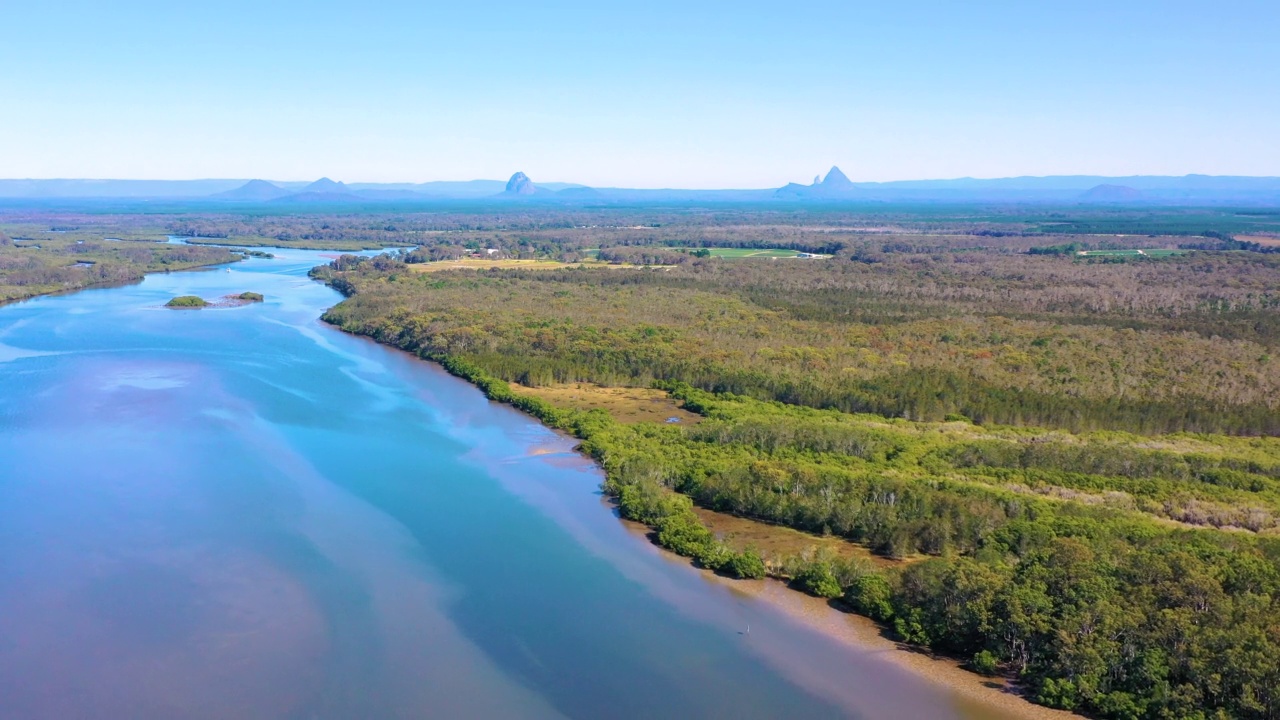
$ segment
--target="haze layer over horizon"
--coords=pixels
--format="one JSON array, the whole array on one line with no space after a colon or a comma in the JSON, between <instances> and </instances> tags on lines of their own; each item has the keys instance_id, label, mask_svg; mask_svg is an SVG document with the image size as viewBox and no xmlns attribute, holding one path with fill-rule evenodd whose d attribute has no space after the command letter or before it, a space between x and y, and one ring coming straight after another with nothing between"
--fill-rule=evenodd
<instances>
[{"instance_id":1,"label":"haze layer over horizon","mask_svg":"<svg viewBox=\"0 0 1280 720\"><path fill-rule=\"evenodd\" d=\"M961 7L932 1L904 7L818 1L794 8L762 3L653 3L625 10L575 2L539 6L502 1L479 8L380 2L367 5L229 2L197 7L154 2L25 4L5 9L11 32L1 49L0 177L182 179L227 177L332 178L369 182L415 182L507 177L517 168L536 178L607 187L745 188L782 186L838 164L854 181L1061 175L1280 175L1280 76L1280 47L1269 37L1280 16L1271 2L1230 2L1209 8L1193 2L1080 2L1061 9L995 1Z\"/></svg>"}]
</instances>

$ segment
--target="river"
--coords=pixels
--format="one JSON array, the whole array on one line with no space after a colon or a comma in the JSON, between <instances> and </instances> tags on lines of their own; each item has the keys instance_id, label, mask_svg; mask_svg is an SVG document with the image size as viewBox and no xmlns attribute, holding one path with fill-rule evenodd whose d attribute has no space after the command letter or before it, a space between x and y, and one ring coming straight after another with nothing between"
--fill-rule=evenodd
<instances>
[{"instance_id":1,"label":"river","mask_svg":"<svg viewBox=\"0 0 1280 720\"><path fill-rule=\"evenodd\" d=\"M761 602L665 556L623 526L600 499L600 470L571 451L574 444L426 363L325 326L317 317L341 297L305 276L326 254L272 249L278 256L202 271L150 275L140 284L40 298L0 308L0 717L7 718L886 718L974 717L951 694L872 653L833 640ZM236 308L172 311L161 306L172 296L194 294L210 299L244 291L263 292L267 302Z\"/></svg>"}]
</instances>

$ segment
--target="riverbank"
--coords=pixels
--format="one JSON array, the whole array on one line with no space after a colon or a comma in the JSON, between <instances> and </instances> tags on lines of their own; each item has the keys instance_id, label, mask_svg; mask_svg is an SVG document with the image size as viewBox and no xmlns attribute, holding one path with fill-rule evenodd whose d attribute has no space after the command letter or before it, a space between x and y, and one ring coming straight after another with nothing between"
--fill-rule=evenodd
<instances>
[{"instance_id":1,"label":"riverbank","mask_svg":"<svg viewBox=\"0 0 1280 720\"><path fill-rule=\"evenodd\" d=\"M706 581L723 585L735 593L770 605L794 620L817 632L860 651L875 653L882 659L954 694L962 709L961 716L994 720L1065 720L1082 717L1073 713L1037 705L1021 694L1017 686L1006 678L985 677L966 670L958 660L935 654L893 640L890 631L872 620L836 606L833 602L798 592L777 578L752 579L734 579L703 569L696 569ZM651 530L643 524L619 518L620 523L655 552L673 563L688 565L688 559L669 551L650 541Z\"/></svg>"},{"instance_id":2,"label":"riverbank","mask_svg":"<svg viewBox=\"0 0 1280 720\"><path fill-rule=\"evenodd\" d=\"M723 585L737 594L766 603L813 630L861 652L871 652L954 695L962 717L986 720L1064 720L1081 716L1032 703L1010 678L981 676L964 668L962 661L894 640L892 630L856 613L840 601L821 598L793 589L785 580L774 576L758 579L734 578L705 568L655 542L655 528L620 516L618 521L656 553L674 563L691 566L707 581ZM794 557L816 551L884 567L900 566L918 559L894 560L874 555L863 546L838 538L813 536L790 528L786 528L697 507L692 509L702 523L732 550L742 551L749 547L762 554L775 570L782 557ZM511 384L520 397L534 397L566 411L603 410L589 384L560 392L534 391L521 385ZM548 421L547 414L511 403L557 431L565 430ZM607 497L603 504L616 515L616 500ZM574 401L571 407L564 407L568 400Z\"/></svg>"},{"instance_id":3,"label":"riverbank","mask_svg":"<svg viewBox=\"0 0 1280 720\"><path fill-rule=\"evenodd\" d=\"M315 318L335 301L333 290L302 279L321 256L288 253L232 271L156 274L137 285L21 304L4 310L0 452L6 459L4 518L4 625L17 641L0 648L9 686L0 695L0 717L196 715L235 717L652 717L959 718L953 698L918 677L828 638L656 554L599 505L599 471L561 438L509 407L489 402L470 385L401 352L321 326ZM247 313L211 313L196 319L153 309L175 295L222 296L248 287L270 299Z\"/></svg>"},{"instance_id":4,"label":"riverbank","mask_svg":"<svg viewBox=\"0 0 1280 720\"><path fill-rule=\"evenodd\" d=\"M964 669L958 660L937 655L917 646L913 647L890 639L888 631L870 619L838 608L834 602L800 592L777 578L733 579L694 564L694 568L708 581L723 584L737 592L764 601L806 626L852 648L879 653L892 663L954 694L962 707L962 716L992 720L1045 720L1078 717L1072 713L1033 704L1005 678L981 676ZM599 463L602 459L600 446L591 441L590 427L596 424L590 417L597 413L609 417L608 422L618 422L606 411L598 407L588 411L557 407L544 398L514 391L508 383L493 378L468 363L447 357L433 358L414 353L419 359L437 362L449 373L474 385L493 401L510 405L534 417L549 428L585 440L575 449ZM646 545L673 561L691 565L691 559L672 552L653 541L658 529L636 521L619 518L627 529L644 540ZM373 341L396 347L384 338L369 336Z\"/></svg>"},{"instance_id":5,"label":"riverbank","mask_svg":"<svg viewBox=\"0 0 1280 720\"><path fill-rule=\"evenodd\" d=\"M195 247L147 242L53 240L40 244L0 245L0 304L22 301L36 297L139 282L148 274L201 269L243 260L244 256L223 248Z\"/></svg>"},{"instance_id":6,"label":"riverbank","mask_svg":"<svg viewBox=\"0 0 1280 720\"><path fill-rule=\"evenodd\" d=\"M243 256L236 259L162 270L148 271L136 277L119 280L109 280L71 287L30 293L25 295L0 297L0 307L42 297L49 297L73 294L87 290L116 288L139 283L143 281L147 275L159 273L170 273L187 272L212 269L233 262L242 261Z\"/></svg>"},{"instance_id":7,"label":"riverbank","mask_svg":"<svg viewBox=\"0 0 1280 720\"><path fill-rule=\"evenodd\" d=\"M1159 394L1137 394L1133 405L1108 407L1061 391L1034 401L930 368L932 355L904 353L888 367L879 353L885 346L903 347L897 297L839 310L850 277L880 269L758 262L738 269L713 263L663 272L579 271L415 274L400 264L345 260L311 272L350 297L324 314L329 323L440 362L489 394L575 435L606 472L605 492L617 498L620 515L649 525L658 544L704 567L739 578L776 574L804 593L840 601L892 629L896 640L961 659L977 673L1017 677L1031 699L1050 707L1114 718L1246 714L1272 702L1280 667L1273 628L1280 588L1277 540L1266 533L1280 518L1280 445L1274 438L1160 431L1151 425ZM555 388L579 383L660 389L705 419L695 424L621 421L605 408L577 410L521 393L512 383ZM694 506L855 542L898 565L817 552L771 562L760 549L728 543L695 511ZM945 333L952 325L924 307L906 309L911 320ZM1241 405L1217 416L1238 432L1255 417ZM1037 424L1075 407L1083 427ZM1269 649L1246 662L1232 649L1251 643ZM853 321L871 307L885 323ZM1226 668L1226 689L1210 679L1214 668ZM1139 355L1143 342L1126 337L1126 354ZM1042 337L1028 344L1031 354L1057 341ZM1185 404L1183 419L1197 425L1200 412ZM947 355L967 366L969 349Z\"/></svg>"}]
</instances>

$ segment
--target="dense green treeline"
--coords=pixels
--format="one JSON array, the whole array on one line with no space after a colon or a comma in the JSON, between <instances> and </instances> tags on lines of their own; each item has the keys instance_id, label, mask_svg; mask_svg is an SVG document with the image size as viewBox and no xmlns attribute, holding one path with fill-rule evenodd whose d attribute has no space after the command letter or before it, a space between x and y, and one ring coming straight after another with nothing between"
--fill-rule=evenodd
<instances>
[{"instance_id":1,"label":"dense green treeline","mask_svg":"<svg viewBox=\"0 0 1280 720\"><path fill-rule=\"evenodd\" d=\"M907 317L880 316L880 324L801 318L753 300L761 291L731 291L747 276L779 299L833 280L767 261L745 271L692 262L674 270L413 274L396 264L346 259L314 272L351 297L325 315L330 323L435 360L485 391L577 436L606 471L606 486L624 516L651 526L655 542L720 573L745 578L768 573L883 622L903 640L968 658L974 670L1016 675L1037 702L1113 718L1280 717L1280 441L1266 436L1276 410L1249 392L1197 396L1186 392L1197 377L1223 382L1220 370L1254 368L1275 339L1226 340L1185 329L1175 332L1086 326L1031 321L959 313L944 320L929 318L922 305L906 304ZM694 426L618 423L602 411L569 411L512 390L505 379L532 385L580 381L660 385L705 420ZM692 505L846 539L901 562L887 567L829 556L769 557L718 538L699 522ZM1016 367L1097 359L1113 370L1111 384L1004 382L963 365L930 365L928 356L960 345L966 363L1025 352ZM1152 372L1170 386L1165 394L1125 383ZM865 357L877 372L847 372L838 364L848 356ZM1239 436L1156 433L1207 426ZM858 402L834 403L833 388ZM1155 294L1137 290L1134 309ZM1173 291L1162 302L1183 302Z\"/></svg>"},{"instance_id":2,"label":"dense green treeline","mask_svg":"<svg viewBox=\"0 0 1280 720\"><path fill-rule=\"evenodd\" d=\"M343 259L315 273L351 297L325 316L329 322L442 363L486 392L582 439L582 448L600 462L621 514L650 526L654 541L717 572L742 578L769 574L883 622L901 639L967 658L975 671L1015 675L1038 702L1113 718L1280 718L1280 450L1274 437L1280 427L1280 257L1262 252L1280 230L1275 214L1224 210L934 207L859 210L629 209L474 212L226 215L195 210L174 216L8 214L0 245L0 278L17 278L23 292L70 287L95 275L186 266L220 250L148 244L105 242L180 233L258 244L340 247L417 245L409 260L430 262L492 247L495 257L580 259L590 252L619 263L667 265L651 269L417 273L397 258ZM513 390L508 380L534 386L579 381L664 388L705 419L693 426L618 423L603 411L570 411ZM717 536L699 522L695 506L847 539L893 561L872 563L819 554L779 558ZM671 251L669 247L787 248L831 253L829 260L720 260ZM1070 254L1071 249L1197 248L1183 256L1089 258ZM1267 244L1235 240L1232 233L1257 233Z\"/></svg>"},{"instance_id":3,"label":"dense green treeline","mask_svg":"<svg viewBox=\"0 0 1280 720\"><path fill-rule=\"evenodd\" d=\"M1280 707L1280 441L1252 435L1274 433L1275 409L1259 396L1192 393L1202 379L1222 380L1221 369L1257 368L1276 336L1232 340L1204 334L1155 308L1155 278L1136 283L1124 313L1179 329L1125 329L1047 322L1042 298L1010 289L986 318L963 309L996 291L957 286L960 311L934 316L928 293L863 292L871 301L857 321L841 314L857 303L799 301L836 275L765 261L745 269L700 262L657 272L458 273L415 275L392 263L345 259L315 272L351 297L325 314L328 322L438 361L487 392L583 439L581 447L601 463L622 514L652 527L654 541L720 573L746 578L773 573L807 592L834 599L889 626L903 640L968 658L975 670L1018 676L1038 702L1109 717L1277 717ZM566 411L511 390L504 378L533 386L559 382L658 384L705 420L693 427L618 423L601 411ZM830 556L765 557L750 548L733 548L700 524L692 505L847 539L904 562L889 568ZM1077 368L1092 356L1112 372L1109 384L998 382L954 360L983 361L988 351L1032 370L1044 360ZM1231 272L1239 289L1270 276L1271 268L1231 259L1199 261L1213 272ZM1166 292L1159 303L1194 307L1207 283ZM1275 309L1253 291L1253 309L1230 311L1267 319ZM1168 384L1164 393L1124 383L1154 373ZM950 366L930 363L927 355L960 347ZM853 373L839 367L852 355L877 372ZM1205 427L1241 435L1156 433ZM1035 320L1017 320L995 313L1018 306ZM1134 270L1120 270L1110 281L1129 282Z\"/></svg>"},{"instance_id":4,"label":"dense green treeline","mask_svg":"<svg viewBox=\"0 0 1280 720\"><path fill-rule=\"evenodd\" d=\"M0 302L108 283L139 281L146 273L185 269L240 260L241 256L224 249L161 244L153 242L85 240L59 237L43 240L38 244L28 242L0 242Z\"/></svg>"},{"instance_id":5,"label":"dense green treeline","mask_svg":"<svg viewBox=\"0 0 1280 720\"><path fill-rule=\"evenodd\" d=\"M972 658L976 667L1009 672L1023 679L1039 703L1114 717L1274 717L1280 710L1280 606L1280 541L1247 535L1173 529L1132 512L1030 494L950 475L939 465L965 437L984 432L964 422L933 426L712 395L683 386L670 387L688 406L709 418L693 429L645 424L624 427L600 412L560 411L543 401L519 395L476 363L444 356L446 368L477 383L492 398L513 403L554 426L576 433L607 471L606 487L625 516L652 526L656 542L719 572L748 578L772 571L814 595L842 598L849 606L887 624L904 640ZM698 523L689 502L799 528L844 535L889 556L930 556L890 570L824 557L774 559L770 570L757 552L732 550ZM1191 467L1233 468L1269 478L1280 450L1273 442L1247 448L1221 437L1217 454L1189 454ZM379 339L431 356L407 335L378 335ZM1031 441L1039 437L1013 429L995 432L1001 442ZM1166 438L1168 444L1213 445L1208 439ZM1050 453L1036 455L1039 466L1056 466ZM1097 438L1100 457L1109 439Z\"/></svg>"},{"instance_id":6,"label":"dense green treeline","mask_svg":"<svg viewBox=\"0 0 1280 720\"><path fill-rule=\"evenodd\" d=\"M1270 210L1219 208L1117 208L1084 206L937 204L868 206L814 205L619 206L597 205L587 207L465 203L424 207L381 205L301 208L293 204L232 208L183 201L141 208L135 203L108 204L80 210L16 205L0 208L0 219L9 235L39 241L64 232L91 241L105 237L163 239L166 234L184 236L200 242L339 249L415 246L445 254L496 247L509 257L581 258L589 250L637 247L736 248L782 248L876 260L888 257L948 253L957 249L1005 255L1028 252L1031 248L1077 244L1083 249L1179 248L1268 250L1270 246L1236 240L1233 235L1280 235L1280 216Z\"/></svg>"},{"instance_id":7,"label":"dense green treeline","mask_svg":"<svg viewBox=\"0 0 1280 720\"><path fill-rule=\"evenodd\" d=\"M1153 268L1084 266L1052 257L1024 258L998 274L986 263L862 263L845 260L722 261L701 259L675 267L639 271L571 270L524 273L517 270L420 275L354 262L333 279L344 290L377 285L378 293L360 293L339 312L372 316L413 327L438 354L476 356L502 378L532 385L581 381L644 386L655 380L678 381L705 389L810 406L929 421L961 414L981 423L1044 425L1079 431L1117 429L1148 433L1191 431L1241 434L1280 433L1280 312L1274 289L1280 261L1263 256L1162 260ZM1074 322L1084 312L1091 322Z\"/></svg>"},{"instance_id":8,"label":"dense green treeline","mask_svg":"<svg viewBox=\"0 0 1280 720\"><path fill-rule=\"evenodd\" d=\"M773 576L881 621L904 640L966 658L975 671L1015 675L1039 703L1115 718L1280 718L1280 446L1280 256L1261 252L1280 231L1275 214L1177 209L986 208L749 210L726 209L511 209L477 212L228 215L194 210L171 216L9 214L0 241L0 276L26 292L72 287L89 279L199 263L222 250L127 242L174 232L250 244L338 247L417 246L403 258L343 259L314 273L350 297L326 315L328 321L443 364L487 393L574 435L606 471L606 485L624 516L649 525L654 541L716 572L739 577ZM532 386L571 382L660 387L705 419L693 426L619 423L602 411L570 411L513 390L508 380ZM850 540L890 560L873 563L820 554L780 558L717 536L699 521L695 506ZM619 263L667 266L647 269L417 272L405 263L455 258L486 249L485 257L579 259L590 254ZM834 254L831 260L720 260L672 248L785 248ZM1196 248L1182 256L1080 257L1072 249L1161 249ZM1232 237L1255 232L1267 245Z\"/></svg>"}]
</instances>

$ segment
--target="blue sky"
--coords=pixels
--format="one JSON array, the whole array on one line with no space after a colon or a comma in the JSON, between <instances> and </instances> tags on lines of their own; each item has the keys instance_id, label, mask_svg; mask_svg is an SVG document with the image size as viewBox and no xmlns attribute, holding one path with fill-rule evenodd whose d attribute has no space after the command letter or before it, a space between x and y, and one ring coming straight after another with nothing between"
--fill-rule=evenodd
<instances>
[{"instance_id":1,"label":"blue sky","mask_svg":"<svg viewBox=\"0 0 1280 720\"><path fill-rule=\"evenodd\" d=\"M1280 2L1093 1L957 2L550 2L232 2L79 2L0 0L0 177L160 178L263 177L282 180L415 181L506 177L520 169L535 179L630 187L765 187L809 180L835 163L856 180L1067 174L1280 174Z\"/></svg>"}]
</instances>

